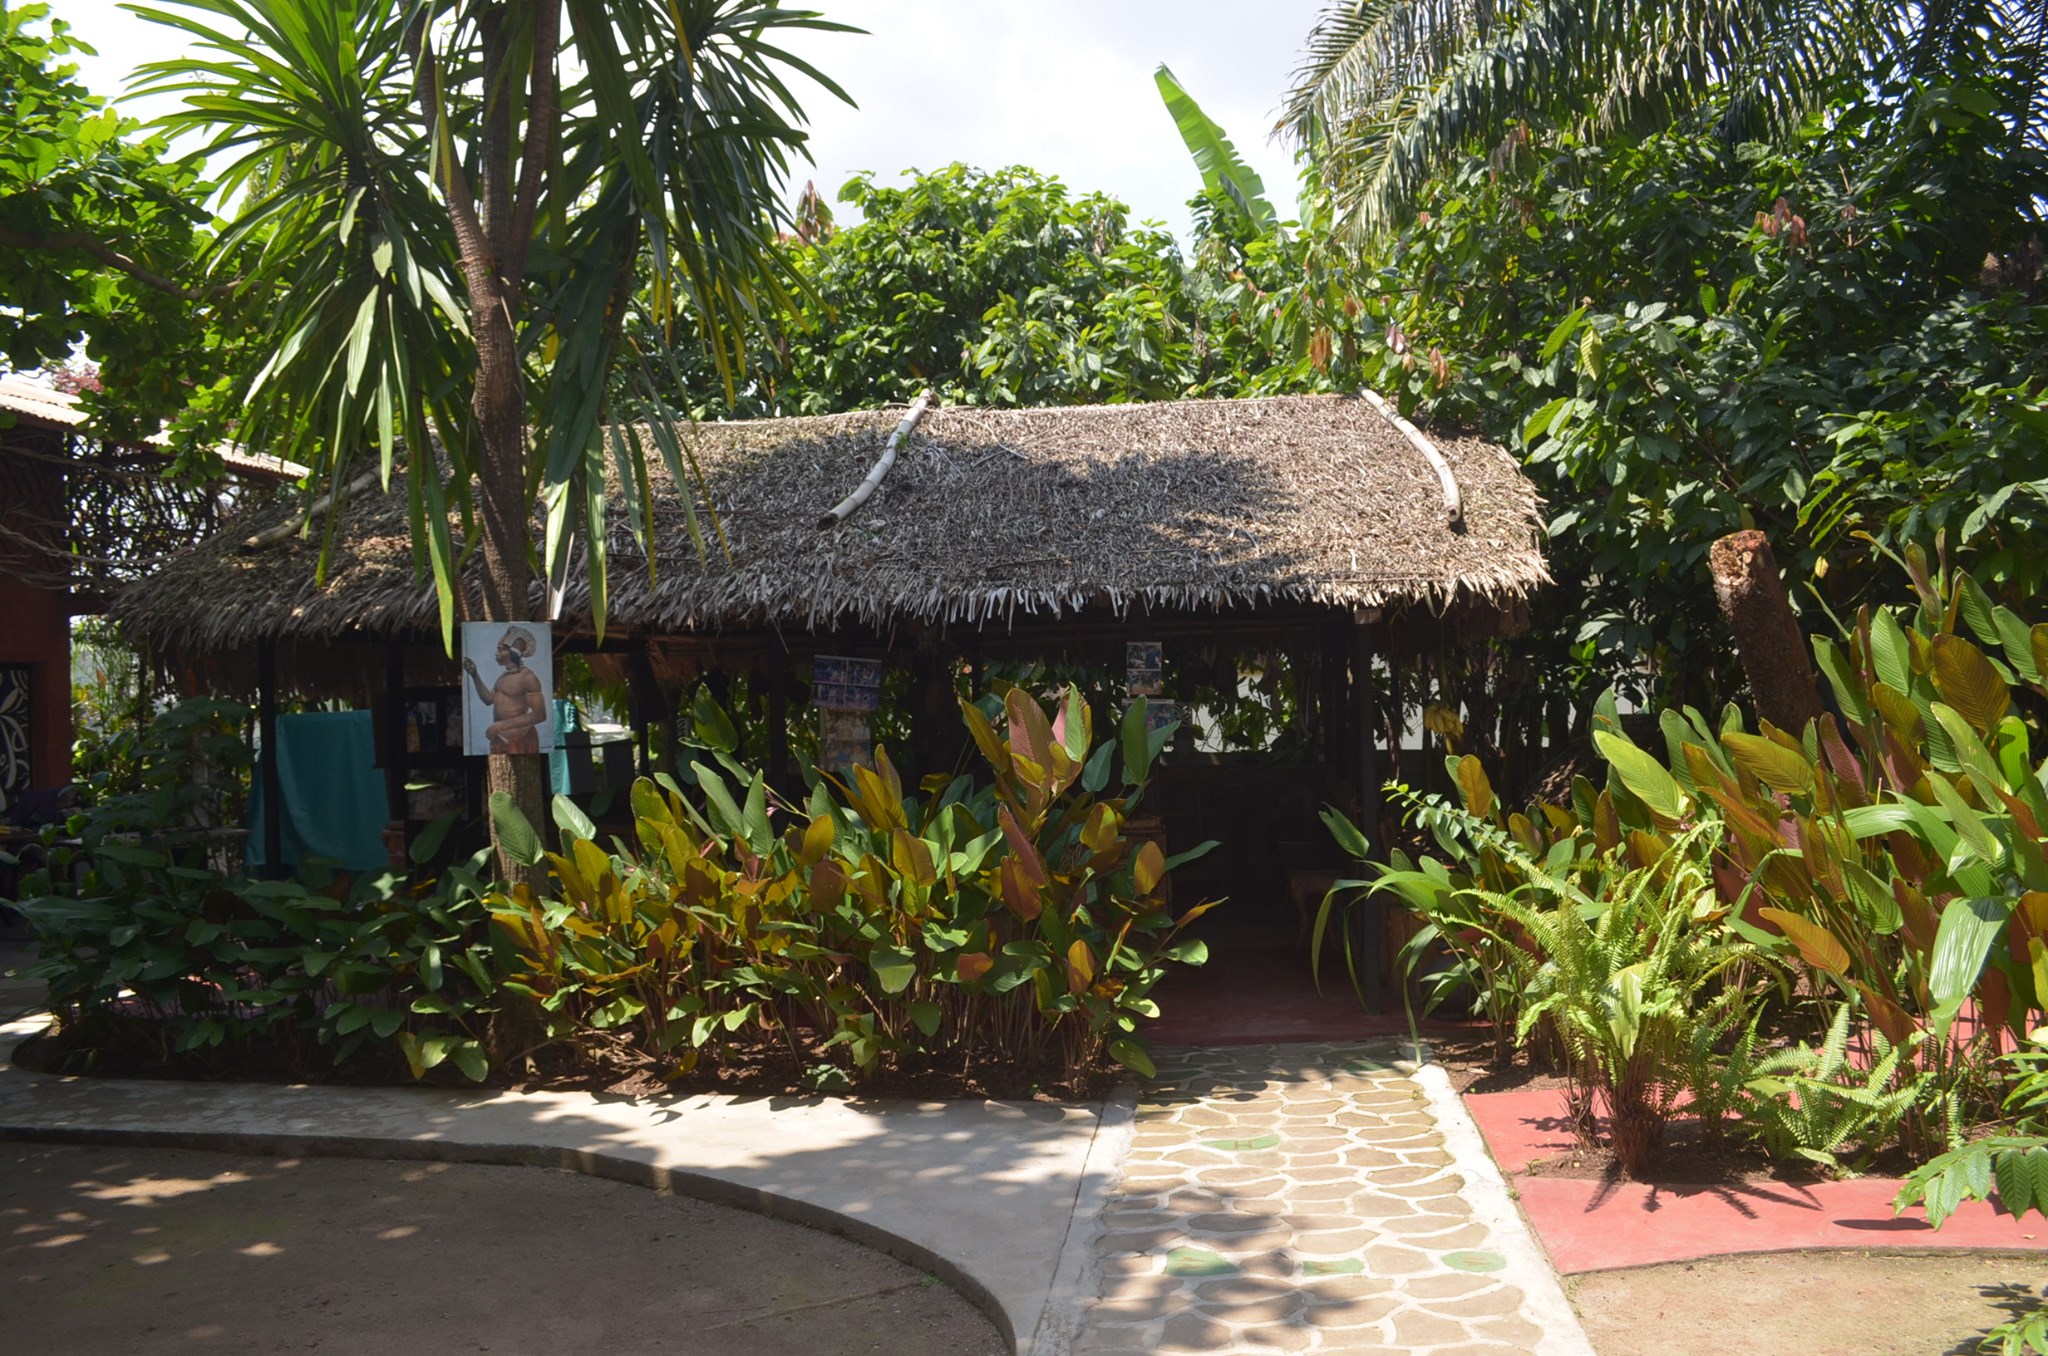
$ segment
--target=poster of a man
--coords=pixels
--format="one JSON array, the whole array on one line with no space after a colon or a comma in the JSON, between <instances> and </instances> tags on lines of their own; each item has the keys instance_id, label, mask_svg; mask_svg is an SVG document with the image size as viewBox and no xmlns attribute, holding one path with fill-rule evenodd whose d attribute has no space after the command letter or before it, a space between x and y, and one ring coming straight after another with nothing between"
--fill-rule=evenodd
<instances>
[{"instance_id":1,"label":"poster of a man","mask_svg":"<svg viewBox=\"0 0 2048 1356\"><path fill-rule=\"evenodd\" d=\"M471 690L464 705L465 753L473 756L551 752L555 741L550 716L552 665L552 630L546 623L463 623L463 665ZM496 675L487 683L487 671Z\"/></svg>"}]
</instances>

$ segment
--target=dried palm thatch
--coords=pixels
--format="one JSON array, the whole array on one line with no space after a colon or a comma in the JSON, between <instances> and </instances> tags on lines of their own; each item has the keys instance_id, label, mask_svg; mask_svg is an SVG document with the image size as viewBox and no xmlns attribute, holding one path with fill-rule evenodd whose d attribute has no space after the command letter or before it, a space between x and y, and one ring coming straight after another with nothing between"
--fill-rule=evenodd
<instances>
[{"instance_id":1,"label":"dried palm thatch","mask_svg":"<svg viewBox=\"0 0 2048 1356\"><path fill-rule=\"evenodd\" d=\"M1429 461L1371 404L1349 397L1313 396L1025 410L933 409L917 426L878 492L846 522L821 531L818 517L864 478L901 414L891 410L703 426L687 431L731 549L703 560L691 542L675 485L657 470L653 486L656 558L651 574L621 506L612 511L611 625L686 633L766 625L824 630L847 623L987 626L1096 608L1194 610L1292 602L1347 607L1513 601L1547 578L1536 543L1536 493L1504 451L1473 437L1435 438L1463 493L1462 528L1447 522L1444 488ZM233 648L258 639L418 632L435 627L431 586L415 572L403 498L367 492L346 504L325 588L314 586L317 533L250 550L242 545L265 521L198 545L117 599L116 614L147 637L190 653ZM572 630L588 626L588 587L580 572L570 578L561 620Z\"/></svg>"}]
</instances>

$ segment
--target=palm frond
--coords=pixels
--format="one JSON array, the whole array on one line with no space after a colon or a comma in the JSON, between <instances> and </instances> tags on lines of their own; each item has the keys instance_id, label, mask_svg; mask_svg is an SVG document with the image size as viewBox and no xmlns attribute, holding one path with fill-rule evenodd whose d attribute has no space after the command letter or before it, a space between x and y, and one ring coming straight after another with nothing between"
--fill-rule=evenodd
<instances>
[{"instance_id":1,"label":"palm frond","mask_svg":"<svg viewBox=\"0 0 2048 1356\"><path fill-rule=\"evenodd\" d=\"M1599 136L1653 130L1695 113L1716 99L1758 115L1766 127L1783 134L1844 89L1867 86L1885 75L1959 68L1958 51L1989 45L2028 87L2027 136L2039 138L2048 104L2048 5L2041 0L1898 0L1889 5L1857 0L1534 0L1497 4L1479 0L1343 0L1322 12L1284 108L1283 127L1316 161L1326 187L1355 236L1381 237L1407 215L1422 185L1456 154L1500 143L1523 121Z\"/></svg>"},{"instance_id":2,"label":"palm frond","mask_svg":"<svg viewBox=\"0 0 2048 1356\"><path fill-rule=\"evenodd\" d=\"M328 490L349 480L351 461L374 450L387 484L403 449L420 574L433 576L450 626L462 560L475 541L473 488L517 458L513 485L546 503L548 571L560 575L577 541L585 545L600 619L606 571L604 404L623 385L621 322L644 284L658 326L686 316L730 387L744 378L747 338L763 308L788 305L793 275L776 244L786 172L806 143L804 115L788 82L793 72L844 98L832 81L778 45L793 30L854 31L775 0L558 0L566 28L553 25L554 6L478 6L462 0L161 0L145 16L184 30L195 53L145 67L141 88L184 97L164 125L201 135L233 212L215 249L237 280L234 320L269 359L242 381L239 438L310 466ZM469 321L478 314L513 317L521 423L531 438L485 454L472 404L479 361ZM638 442L612 449L630 462L626 485L645 481ZM500 511L498 535L517 534L528 515ZM526 542L493 541L522 560Z\"/></svg>"}]
</instances>

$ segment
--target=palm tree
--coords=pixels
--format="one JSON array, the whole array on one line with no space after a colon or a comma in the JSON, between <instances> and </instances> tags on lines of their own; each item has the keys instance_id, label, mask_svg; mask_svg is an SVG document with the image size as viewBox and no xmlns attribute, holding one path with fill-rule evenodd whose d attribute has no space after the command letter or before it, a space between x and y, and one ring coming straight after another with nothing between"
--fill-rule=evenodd
<instances>
[{"instance_id":1,"label":"palm tree","mask_svg":"<svg viewBox=\"0 0 2048 1356\"><path fill-rule=\"evenodd\" d=\"M1672 122L1723 96L1732 115L1783 131L1846 89L1975 66L1995 68L2020 90L2014 135L2041 149L2048 124L2048 0L1566 0L1334 0L1317 20L1285 105L1281 127L1308 153L1351 230L1370 239L1399 223L1426 179L1464 149L1501 143L1524 121L1543 122L1595 135L1640 131Z\"/></svg>"},{"instance_id":2,"label":"palm tree","mask_svg":"<svg viewBox=\"0 0 2048 1356\"><path fill-rule=\"evenodd\" d=\"M166 0L178 10L143 11L195 39L197 54L145 67L140 87L185 96L168 127L202 134L230 209L213 261L227 283L223 332L248 331L265 360L237 377L241 439L312 466L331 491L345 489L366 457L388 485L403 451L419 571L436 582L445 639L458 613L478 620L525 621L540 611L531 526L537 497L547 508L545 568L559 580L579 539L586 553L598 626L605 608L604 423L608 395L633 387L623 320L636 309L652 327L695 326L731 382L747 318L787 299L775 233L785 168L806 140L790 73L845 97L827 78L777 44L792 30L845 28L768 0ZM489 779L534 818L546 775L539 757L496 756Z\"/></svg>"}]
</instances>

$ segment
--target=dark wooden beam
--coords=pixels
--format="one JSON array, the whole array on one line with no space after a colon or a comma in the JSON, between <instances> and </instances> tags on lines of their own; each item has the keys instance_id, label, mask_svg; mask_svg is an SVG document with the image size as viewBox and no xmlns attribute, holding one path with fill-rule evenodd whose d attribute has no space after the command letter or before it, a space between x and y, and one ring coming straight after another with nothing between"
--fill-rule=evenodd
<instances>
[{"instance_id":1,"label":"dark wooden beam","mask_svg":"<svg viewBox=\"0 0 2048 1356\"><path fill-rule=\"evenodd\" d=\"M275 879L288 875L282 860L282 824L284 809L277 748L276 650L275 641L266 639L258 642L258 679L259 775L263 792L264 822L262 826L265 876Z\"/></svg>"},{"instance_id":2,"label":"dark wooden beam","mask_svg":"<svg viewBox=\"0 0 2048 1356\"><path fill-rule=\"evenodd\" d=\"M399 824L410 848L410 833L405 785L409 775L405 733L406 715L404 646L394 641L386 643L385 696L385 725L381 732L383 745L383 765L386 784L388 817Z\"/></svg>"},{"instance_id":3,"label":"dark wooden beam","mask_svg":"<svg viewBox=\"0 0 2048 1356\"><path fill-rule=\"evenodd\" d=\"M1372 665L1376 647L1372 614L1355 615L1351 627L1352 694L1357 745L1357 783L1360 799L1359 826L1375 859L1383 856L1384 845L1380 842L1380 817L1382 806L1381 777L1378 743L1380 725L1377 694ZM1376 1012L1385 1006L1384 910L1377 896L1368 896L1356 911L1354 940L1362 963L1362 980L1368 1007Z\"/></svg>"},{"instance_id":4,"label":"dark wooden beam","mask_svg":"<svg viewBox=\"0 0 2048 1356\"><path fill-rule=\"evenodd\" d=\"M795 795L789 774L788 705L789 667L787 652L777 646L770 651L765 682L768 688L769 755L768 780L771 787L786 795Z\"/></svg>"},{"instance_id":5,"label":"dark wooden beam","mask_svg":"<svg viewBox=\"0 0 2048 1356\"><path fill-rule=\"evenodd\" d=\"M628 721L634 732L638 750L640 775L651 777L655 771L649 729L661 710L661 688L654 671L651 659L644 645L635 649L627 658L626 671L629 699Z\"/></svg>"}]
</instances>

